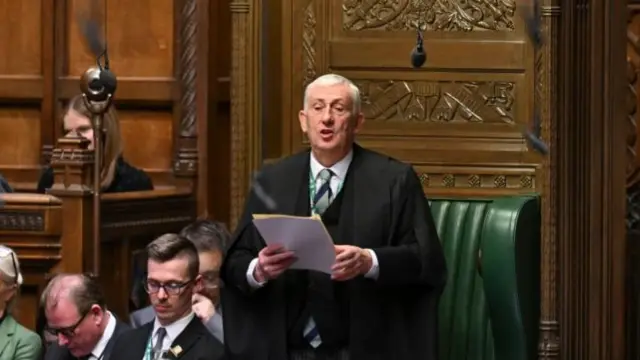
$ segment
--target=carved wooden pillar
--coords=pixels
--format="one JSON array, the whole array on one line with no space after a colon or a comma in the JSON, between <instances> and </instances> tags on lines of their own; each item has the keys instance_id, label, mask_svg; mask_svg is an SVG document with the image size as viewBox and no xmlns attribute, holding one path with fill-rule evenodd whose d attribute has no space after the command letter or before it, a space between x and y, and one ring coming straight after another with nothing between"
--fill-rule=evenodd
<instances>
[{"instance_id":1,"label":"carved wooden pillar","mask_svg":"<svg viewBox=\"0 0 640 360\"><path fill-rule=\"evenodd\" d=\"M260 84L255 81L256 77L252 75L260 70L260 6L261 2L257 0L232 0L231 4L232 38L231 98L231 157L231 197L230 228L234 229L242 212L248 187L252 179L252 174L261 166L261 133L259 104Z\"/></svg>"},{"instance_id":2,"label":"carved wooden pillar","mask_svg":"<svg viewBox=\"0 0 640 360\"><path fill-rule=\"evenodd\" d=\"M538 354L540 359L557 359L560 354L560 338L557 311L557 238L556 223L553 217L556 211L557 204L555 195L556 189L557 166L552 166L557 163L557 153L555 144L557 139L557 92L558 24L561 9L558 0L543 0L541 10L543 36L544 40L541 47L535 54L535 102L542 121L542 135L550 149L550 154L542 161L543 173L541 205L542 210L541 273L541 300Z\"/></svg>"},{"instance_id":3,"label":"carved wooden pillar","mask_svg":"<svg viewBox=\"0 0 640 360\"><path fill-rule=\"evenodd\" d=\"M65 272L82 272L93 268L94 256L92 190L94 151L88 150L89 140L81 137L75 138L60 138L52 154L51 165L54 172L54 183L48 193L62 199L63 228L61 242L65 267L58 270Z\"/></svg>"},{"instance_id":4,"label":"carved wooden pillar","mask_svg":"<svg viewBox=\"0 0 640 360\"><path fill-rule=\"evenodd\" d=\"M198 168L197 123L197 82L198 44L198 14L198 0L181 0L180 4L179 25L179 60L178 73L180 89L178 137L174 163L174 173L178 181L178 185L185 185L192 186L196 180Z\"/></svg>"},{"instance_id":5,"label":"carved wooden pillar","mask_svg":"<svg viewBox=\"0 0 640 360\"><path fill-rule=\"evenodd\" d=\"M640 81L639 77L640 67L640 1L630 0L628 4L627 44L627 90L628 112L626 121L627 129L626 139L627 151L627 248L627 280L626 329L627 359L638 359L640 355L640 345L637 341L640 337L640 204L640 126L640 112L638 108L640 104Z\"/></svg>"},{"instance_id":6,"label":"carved wooden pillar","mask_svg":"<svg viewBox=\"0 0 640 360\"><path fill-rule=\"evenodd\" d=\"M626 3L622 1L594 0L567 0L562 2L562 15L559 20L560 39L557 78L559 108L555 123L557 136L554 143L556 155L551 158L556 208L552 208L558 254L557 311L560 333L560 358L569 360L578 359L624 359L625 345L624 327L625 213L625 133L626 101L625 47Z\"/></svg>"}]
</instances>

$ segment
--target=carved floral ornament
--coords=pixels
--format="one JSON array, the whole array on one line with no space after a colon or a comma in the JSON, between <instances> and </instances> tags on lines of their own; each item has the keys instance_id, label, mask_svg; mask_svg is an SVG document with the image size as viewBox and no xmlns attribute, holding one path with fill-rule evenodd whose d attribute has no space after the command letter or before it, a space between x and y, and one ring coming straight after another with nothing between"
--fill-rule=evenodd
<instances>
[{"instance_id":1,"label":"carved floral ornament","mask_svg":"<svg viewBox=\"0 0 640 360\"><path fill-rule=\"evenodd\" d=\"M376 30L389 31L394 31L414 29L418 26L425 30L462 31L481 31L485 30L502 31L512 31L516 29L513 19L516 7L515 0L343 0L342 10L343 14L343 29L350 31Z\"/></svg>"},{"instance_id":2,"label":"carved floral ornament","mask_svg":"<svg viewBox=\"0 0 640 360\"><path fill-rule=\"evenodd\" d=\"M422 173L418 176L424 188L481 188L486 189L497 188L521 190L532 189L535 187L535 177L531 175L519 174L510 175L494 174L456 174L448 173L436 174Z\"/></svg>"}]
</instances>

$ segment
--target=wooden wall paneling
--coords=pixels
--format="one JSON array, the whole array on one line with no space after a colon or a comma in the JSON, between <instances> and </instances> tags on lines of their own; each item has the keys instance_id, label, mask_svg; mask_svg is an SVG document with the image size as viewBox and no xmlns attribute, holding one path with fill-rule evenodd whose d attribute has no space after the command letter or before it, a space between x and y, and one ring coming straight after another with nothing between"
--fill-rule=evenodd
<instances>
[{"instance_id":1,"label":"wooden wall paneling","mask_svg":"<svg viewBox=\"0 0 640 360\"><path fill-rule=\"evenodd\" d=\"M4 0L0 2L0 11L5 20L0 25L0 49L4 55L0 61L0 126L3 130L0 134L0 144L3 144L3 150L0 154L0 172L10 180L13 186L19 190L34 189L40 172L41 144L51 138L51 103L45 99L51 94L52 65L52 2L39 0L12 1Z\"/></svg>"},{"instance_id":2,"label":"wooden wall paneling","mask_svg":"<svg viewBox=\"0 0 640 360\"><path fill-rule=\"evenodd\" d=\"M208 69L208 81L209 85L208 98L209 109L207 120L200 123L207 128L201 131L206 134L206 141L199 141L199 145L206 156L206 160L201 158L201 171L207 171L201 175L199 179L205 182L207 194L199 197L207 202L205 210L200 207L199 212L200 216L207 216L229 224L229 216L231 195L230 194L231 179L230 175L231 151L230 96L231 44L231 17L230 0L211 2L209 19L210 23L208 37L209 44Z\"/></svg>"},{"instance_id":3,"label":"wooden wall paneling","mask_svg":"<svg viewBox=\"0 0 640 360\"><path fill-rule=\"evenodd\" d=\"M243 208L247 191L253 172L259 168L262 162L261 150L260 101L259 75L261 70L260 61L257 55L261 53L260 31L261 27L260 0L232 0L230 4L232 29L231 98L231 204L230 213L230 228L235 228Z\"/></svg>"},{"instance_id":4,"label":"wooden wall paneling","mask_svg":"<svg viewBox=\"0 0 640 360\"><path fill-rule=\"evenodd\" d=\"M174 105L180 91L176 73L180 68L179 61L174 61L177 47L173 23L178 21L181 13L174 13L174 0L145 0L132 3L120 0L108 0L102 0L94 10L96 18L103 19L109 51L111 68L118 77L118 86L115 103L120 117L125 157L132 164L143 169L152 177L155 186L160 188L175 185L174 170L174 160L177 149L174 135L181 121ZM78 28L78 14L88 11L89 2L74 0L66 0L65 17L57 20L62 24L66 24L64 42L64 65L58 84L60 100L66 100L79 93L78 79L87 68L95 64L95 55L90 52Z\"/></svg>"},{"instance_id":5,"label":"wooden wall paneling","mask_svg":"<svg viewBox=\"0 0 640 360\"><path fill-rule=\"evenodd\" d=\"M429 194L443 193L526 193L535 191L541 157L526 146L520 132L532 119L534 68L533 48L529 42L521 17L516 15L515 2L500 2L502 17L495 17L489 7L480 6L476 19L455 14L459 11L470 11L450 5L437 5L430 17L429 6L413 2L390 4L379 2L345 4L341 1L288 1L291 11L282 21L295 35L289 41L283 33L283 47L288 46L289 58L284 59L286 90L283 94L283 118L289 124L284 155L297 151L307 146L295 118L302 105L304 88L314 77L333 71L352 79L361 90L366 123L358 138L360 144L414 164ZM422 70L411 69L409 53L415 45L415 22L429 19L420 24L425 30L427 61Z\"/></svg>"},{"instance_id":6,"label":"wooden wall paneling","mask_svg":"<svg viewBox=\"0 0 640 360\"><path fill-rule=\"evenodd\" d=\"M625 359L624 312L625 229L626 149L625 132L627 125L626 102L626 2L597 0L572 0L562 2L562 13L559 23L558 82L558 97L559 105L556 124L555 156L551 165L555 170L556 207L552 216L556 224L557 262L557 313L559 323L561 359Z\"/></svg>"}]
</instances>

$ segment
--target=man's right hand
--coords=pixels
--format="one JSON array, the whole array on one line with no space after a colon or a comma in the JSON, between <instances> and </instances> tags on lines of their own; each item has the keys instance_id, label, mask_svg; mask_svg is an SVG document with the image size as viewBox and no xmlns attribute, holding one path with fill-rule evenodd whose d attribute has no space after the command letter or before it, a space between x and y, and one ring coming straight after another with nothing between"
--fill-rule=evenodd
<instances>
[{"instance_id":1,"label":"man's right hand","mask_svg":"<svg viewBox=\"0 0 640 360\"><path fill-rule=\"evenodd\" d=\"M291 251L286 250L282 245L268 245L259 252L258 258L258 262L254 270L254 278L260 283L268 281L276 278L292 265L296 261L295 254Z\"/></svg>"}]
</instances>

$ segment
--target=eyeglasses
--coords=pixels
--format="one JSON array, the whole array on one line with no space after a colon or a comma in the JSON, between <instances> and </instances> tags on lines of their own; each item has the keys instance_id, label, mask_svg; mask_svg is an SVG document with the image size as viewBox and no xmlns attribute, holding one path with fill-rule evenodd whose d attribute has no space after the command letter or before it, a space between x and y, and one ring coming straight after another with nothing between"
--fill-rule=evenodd
<instances>
[{"instance_id":1,"label":"eyeglasses","mask_svg":"<svg viewBox=\"0 0 640 360\"><path fill-rule=\"evenodd\" d=\"M79 326L89 313L90 309L89 311L85 312L76 323L68 327L56 328L51 327L48 325L45 326L45 331L55 336L62 335L67 338L71 338L75 336L77 327Z\"/></svg>"},{"instance_id":2,"label":"eyeglasses","mask_svg":"<svg viewBox=\"0 0 640 360\"><path fill-rule=\"evenodd\" d=\"M147 293L152 294L158 293L162 288L166 294L171 295L177 295L181 294L185 287L190 284L193 280L189 280L185 282L172 282L162 283L157 281L151 280L147 280L143 282L143 284L145 289Z\"/></svg>"},{"instance_id":3,"label":"eyeglasses","mask_svg":"<svg viewBox=\"0 0 640 360\"><path fill-rule=\"evenodd\" d=\"M19 272L17 262L15 257L15 253L9 248L3 245L0 245L0 257L3 257L10 256L11 258L13 270L13 274L14 274L12 278L13 284L18 284L18 280Z\"/></svg>"}]
</instances>

